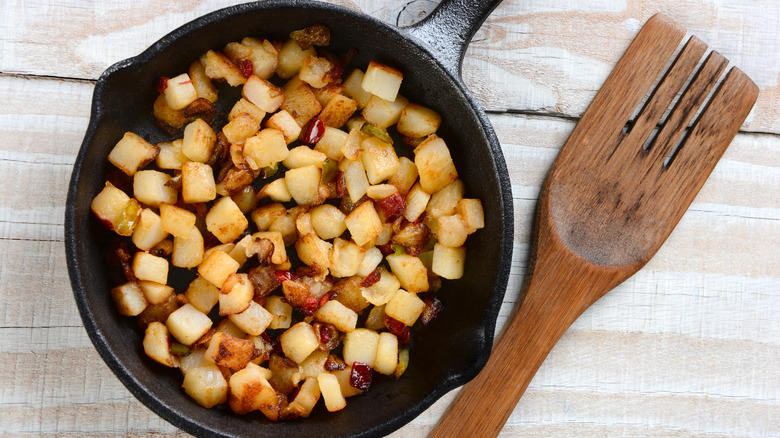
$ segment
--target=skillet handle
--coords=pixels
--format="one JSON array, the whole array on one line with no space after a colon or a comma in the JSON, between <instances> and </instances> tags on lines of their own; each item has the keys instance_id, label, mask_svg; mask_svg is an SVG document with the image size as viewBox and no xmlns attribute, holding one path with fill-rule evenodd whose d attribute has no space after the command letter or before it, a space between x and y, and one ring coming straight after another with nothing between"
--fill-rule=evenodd
<instances>
[{"instance_id":1,"label":"skillet handle","mask_svg":"<svg viewBox=\"0 0 780 438\"><path fill-rule=\"evenodd\" d=\"M453 76L460 78L462 61L469 42L485 20L502 0L443 0L432 13L418 23L405 28L412 36L422 42L424 47L426 47Z\"/></svg>"}]
</instances>

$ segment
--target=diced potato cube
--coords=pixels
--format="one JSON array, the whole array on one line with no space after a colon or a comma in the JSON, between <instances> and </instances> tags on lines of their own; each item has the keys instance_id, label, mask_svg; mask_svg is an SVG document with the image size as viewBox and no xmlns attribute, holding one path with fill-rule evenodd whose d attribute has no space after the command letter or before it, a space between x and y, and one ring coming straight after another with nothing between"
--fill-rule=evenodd
<instances>
[{"instance_id":1,"label":"diced potato cube","mask_svg":"<svg viewBox=\"0 0 780 438\"><path fill-rule=\"evenodd\" d=\"M259 195L260 197L268 196L271 200L279 202L289 202L292 198L284 178L279 178L267 184L260 190Z\"/></svg>"},{"instance_id":2,"label":"diced potato cube","mask_svg":"<svg viewBox=\"0 0 780 438\"><path fill-rule=\"evenodd\" d=\"M188 73L194 87L199 98L203 98L213 103L217 102L218 92L217 90L206 73L205 68L199 60L192 63L189 68Z\"/></svg>"},{"instance_id":3,"label":"diced potato cube","mask_svg":"<svg viewBox=\"0 0 780 438\"><path fill-rule=\"evenodd\" d=\"M333 247L329 256L330 262L330 273L335 277L350 277L356 274L365 254L366 250L347 240L336 238L334 241Z\"/></svg>"},{"instance_id":4,"label":"diced potato cube","mask_svg":"<svg viewBox=\"0 0 780 438\"><path fill-rule=\"evenodd\" d=\"M364 78L364 74L362 70L358 69L354 69L343 83L345 93L350 97L358 101L358 108L364 108L372 96L372 94L362 88L362 82Z\"/></svg>"},{"instance_id":5,"label":"diced potato cube","mask_svg":"<svg viewBox=\"0 0 780 438\"><path fill-rule=\"evenodd\" d=\"M334 96L341 94L344 90L344 86L338 83L330 83L324 87L315 89L312 90L323 108L327 105Z\"/></svg>"},{"instance_id":6,"label":"diced potato cube","mask_svg":"<svg viewBox=\"0 0 780 438\"><path fill-rule=\"evenodd\" d=\"M372 60L370 61L364 77L361 83L361 87L365 90L388 101L393 101L395 100L403 78L403 74L400 70Z\"/></svg>"},{"instance_id":7,"label":"diced potato cube","mask_svg":"<svg viewBox=\"0 0 780 438\"><path fill-rule=\"evenodd\" d=\"M315 320L332 324L341 332L350 332L355 329L357 322L357 313L335 300L329 300L315 312L314 317Z\"/></svg>"},{"instance_id":8,"label":"diced potato cube","mask_svg":"<svg viewBox=\"0 0 780 438\"><path fill-rule=\"evenodd\" d=\"M303 321L296 324L282 334L279 338L282 350L287 357L300 364L315 350L319 344L319 339L312 326Z\"/></svg>"},{"instance_id":9,"label":"diced potato cube","mask_svg":"<svg viewBox=\"0 0 780 438\"><path fill-rule=\"evenodd\" d=\"M381 233L374 239L374 245L384 245L390 242L390 240L393 234L393 223L383 223L383 227Z\"/></svg>"},{"instance_id":10,"label":"diced potato cube","mask_svg":"<svg viewBox=\"0 0 780 438\"><path fill-rule=\"evenodd\" d=\"M182 198L185 203L194 203L207 202L216 198L216 186L212 168L208 164L190 161L182 165L181 177L182 191Z\"/></svg>"},{"instance_id":11,"label":"diced potato cube","mask_svg":"<svg viewBox=\"0 0 780 438\"><path fill-rule=\"evenodd\" d=\"M180 363L179 367L183 374L185 375L191 371L199 367L208 366L215 366L212 362L207 360L204 358L205 348L199 348L191 350L190 354L181 357L179 361Z\"/></svg>"},{"instance_id":12,"label":"diced potato cube","mask_svg":"<svg viewBox=\"0 0 780 438\"><path fill-rule=\"evenodd\" d=\"M410 103L403 110L397 124L397 130L402 135L414 138L426 137L436 132L441 124L442 118L440 114L431 109L418 104Z\"/></svg>"},{"instance_id":13,"label":"diced potato cube","mask_svg":"<svg viewBox=\"0 0 780 438\"><path fill-rule=\"evenodd\" d=\"M354 276L356 277L345 278L335 283L332 290L335 294L334 299L356 312L360 312L371 304L362 296L361 287L362 277Z\"/></svg>"},{"instance_id":14,"label":"diced potato cube","mask_svg":"<svg viewBox=\"0 0 780 438\"><path fill-rule=\"evenodd\" d=\"M271 295L266 298L265 309L273 316L268 326L271 329L286 329L290 327L292 319L292 307L285 301L283 297L275 295Z\"/></svg>"},{"instance_id":15,"label":"diced potato cube","mask_svg":"<svg viewBox=\"0 0 780 438\"><path fill-rule=\"evenodd\" d=\"M329 268L330 263L329 254L333 245L319 238L314 233L302 234L295 243L295 248L301 262L309 266L318 266L325 269Z\"/></svg>"},{"instance_id":16,"label":"diced potato cube","mask_svg":"<svg viewBox=\"0 0 780 438\"><path fill-rule=\"evenodd\" d=\"M230 275L236 273L240 266L234 259L227 254L221 251L215 251L207 256L198 267L198 273L217 287L222 288L224 282Z\"/></svg>"},{"instance_id":17,"label":"diced potato cube","mask_svg":"<svg viewBox=\"0 0 780 438\"><path fill-rule=\"evenodd\" d=\"M147 306L148 303L138 283L133 281L114 288L111 291L112 299L120 314L127 316L136 316L142 312Z\"/></svg>"},{"instance_id":18,"label":"diced potato cube","mask_svg":"<svg viewBox=\"0 0 780 438\"><path fill-rule=\"evenodd\" d=\"M183 387L186 393L202 406L208 408L227 402L228 398L228 385L227 381L220 370L216 365L211 364L195 368L186 373L184 378Z\"/></svg>"},{"instance_id":19,"label":"diced potato cube","mask_svg":"<svg viewBox=\"0 0 780 438\"><path fill-rule=\"evenodd\" d=\"M219 311L220 315L231 315L242 312L248 309L254 295L254 288L248 277L248 274L242 273L231 273L224 281L220 291L219 302Z\"/></svg>"},{"instance_id":20,"label":"diced potato cube","mask_svg":"<svg viewBox=\"0 0 780 438\"><path fill-rule=\"evenodd\" d=\"M289 112L285 110L280 110L270 117L267 121L265 127L279 130L283 135L286 144L289 144L297 140L301 132L301 128Z\"/></svg>"},{"instance_id":21,"label":"diced potato cube","mask_svg":"<svg viewBox=\"0 0 780 438\"><path fill-rule=\"evenodd\" d=\"M325 363L328 358L328 353L320 350L314 350L300 365L299 370L292 375L291 378L293 384L297 385L308 378L315 378L325 371Z\"/></svg>"},{"instance_id":22,"label":"diced potato cube","mask_svg":"<svg viewBox=\"0 0 780 438\"><path fill-rule=\"evenodd\" d=\"M161 203L159 207L160 209L161 226L165 232L181 237L186 238L190 237L192 228L195 227L196 218L195 214L189 211L171 204Z\"/></svg>"},{"instance_id":23,"label":"diced potato cube","mask_svg":"<svg viewBox=\"0 0 780 438\"><path fill-rule=\"evenodd\" d=\"M131 200L129 196L109 182L107 181L103 189L94 198L91 203L91 210L104 226L113 230L117 230L123 218L123 214L128 204Z\"/></svg>"},{"instance_id":24,"label":"diced potato cube","mask_svg":"<svg viewBox=\"0 0 780 438\"><path fill-rule=\"evenodd\" d=\"M200 61L203 65L207 76L212 79L227 81L229 85L234 87L245 83L246 79L236 64L223 53L210 50L201 57Z\"/></svg>"},{"instance_id":25,"label":"diced potato cube","mask_svg":"<svg viewBox=\"0 0 780 438\"><path fill-rule=\"evenodd\" d=\"M273 165L287 158L290 152L287 147L283 132L272 128L266 128L259 132L258 134L247 139L244 145L243 152L244 156L251 167L255 170Z\"/></svg>"},{"instance_id":26,"label":"diced potato cube","mask_svg":"<svg viewBox=\"0 0 780 438\"><path fill-rule=\"evenodd\" d=\"M326 155L326 157L336 161L340 161L344 155L343 154L342 150L347 141L348 135L347 133L339 129L328 126L326 126L324 135L315 145L314 150L321 152Z\"/></svg>"},{"instance_id":27,"label":"diced potato cube","mask_svg":"<svg viewBox=\"0 0 780 438\"><path fill-rule=\"evenodd\" d=\"M252 74L249 78L243 88L242 92L244 97L259 108L267 113L273 113L281 107L285 100L284 91L280 88L275 86L271 83Z\"/></svg>"},{"instance_id":28,"label":"diced potato cube","mask_svg":"<svg viewBox=\"0 0 780 438\"><path fill-rule=\"evenodd\" d=\"M380 278L377 282L370 286L362 289L362 294L367 301L377 306L385 304L390 301L399 289L400 287L400 283L395 275L387 271L384 267L380 267Z\"/></svg>"},{"instance_id":29,"label":"diced potato cube","mask_svg":"<svg viewBox=\"0 0 780 438\"><path fill-rule=\"evenodd\" d=\"M255 302L251 300L249 307L244 311L240 313L230 315L229 317L237 326L250 335L257 336L263 333L275 317L267 310Z\"/></svg>"},{"instance_id":30,"label":"diced potato cube","mask_svg":"<svg viewBox=\"0 0 780 438\"><path fill-rule=\"evenodd\" d=\"M334 66L327 58L322 57L318 57L315 55L310 55L303 59L298 75L300 79L314 88L321 88L332 82L334 78L331 72Z\"/></svg>"},{"instance_id":31,"label":"diced potato cube","mask_svg":"<svg viewBox=\"0 0 780 438\"><path fill-rule=\"evenodd\" d=\"M346 160L341 160L340 167L343 173L346 187L350 198L352 202L356 202L364 195L365 195L369 186L369 182L363 164L361 160L352 161L348 159Z\"/></svg>"},{"instance_id":32,"label":"diced potato cube","mask_svg":"<svg viewBox=\"0 0 780 438\"><path fill-rule=\"evenodd\" d=\"M163 365L170 367L174 367L178 366L179 362L178 358L174 356L170 353L169 344L170 340L167 327L160 322L154 321L147 326L145 331L145 335L142 343L144 350L148 357Z\"/></svg>"},{"instance_id":33,"label":"diced potato cube","mask_svg":"<svg viewBox=\"0 0 780 438\"><path fill-rule=\"evenodd\" d=\"M412 326L425 308L425 303L414 293L400 289L385 306L385 313L389 316L403 323L408 326Z\"/></svg>"},{"instance_id":34,"label":"diced potato cube","mask_svg":"<svg viewBox=\"0 0 780 438\"><path fill-rule=\"evenodd\" d=\"M246 333L243 332L237 325L227 318L223 318L218 324L215 330L229 335L236 338L243 339L246 337Z\"/></svg>"},{"instance_id":35,"label":"diced potato cube","mask_svg":"<svg viewBox=\"0 0 780 438\"><path fill-rule=\"evenodd\" d=\"M343 342L343 357L348 366L356 362L364 363L373 368L375 364L379 335L376 331L364 328L357 328L354 331L347 333Z\"/></svg>"},{"instance_id":36,"label":"diced potato cube","mask_svg":"<svg viewBox=\"0 0 780 438\"><path fill-rule=\"evenodd\" d=\"M456 207L457 214L460 216L469 234L470 234L484 227L484 214L481 201L478 199L469 198L459 200Z\"/></svg>"},{"instance_id":37,"label":"diced potato cube","mask_svg":"<svg viewBox=\"0 0 780 438\"><path fill-rule=\"evenodd\" d=\"M211 127L206 122L201 119L197 119L185 126L184 133L182 142L181 151L191 161L202 163L208 162L214 150L216 142L216 134Z\"/></svg>"},{"instance_id":38,"label":"diced potato cube","mask_svg":"<svg viewBox=\"0 0 780 438\"><path fill-rule=\"evenodd\" d=\"M259 231L264 231L268 230L271 223L278 217L286 215L287 211L285 206L278 202L273 203L262 206L252 211L251 217L256 226Z\"/></svg>"},{"instance_id":39,"label":"diced potato cube","mask_svg":"<svg viewBox=\"0 0 780 438\"><path fill-rule=\"evenodd\" d=\"M369 198L376 200L381 200L398 193L398 189L394 186L389 184L380 184L376 185L369 186L366 193Z\"/></svg>"},{"instance_id":40,"label":"diced potato cube","mask_svg":"<svg viewBox=\"0 0 780 438\"><path fill-rule=\"evenodd\" d=\"M375 364L374 369L381 374L390 375L395 371L398 363L398 339L393 333L383 332L379 334Z\"/></svg>"},{"instance_id":41,"label":"diced potato cube","mask_svg":"<svg viewBox=\"0 0 780 438\"><path fill-rule=\"evenodd\" d=\"M191 160L182 153L182 144L183 142L180 138L171 142L158 143L159 152L155 160L155 164L161 169L181 169L182 164Z\"/></svg>"},{"instance_id":42,"label":"diced potato cube","mask_svg":"<svg viewBox=\"0 0 780 438\"><path fill-rule=\"evenodd\" d=\"M133 185L134 197L139 201L147 205L154 207L158 207L161 202L173 204L177 199L177 191L165 184L171 180L170 175L154 170L137 171L133 178Z\"/></svg>"},{"instance_id":43,"label":"diced potato cube","mask_svg":"<svg viewBox=\"0 0 780 438\"><path fill-rule=\"evenodd\" d=\"M248 225L248 221L240 209L230 197L224 197L216 201L205 217L206 226L208 230L223 243L231 242L239 237L246 229Z\"/></svg>"},{"instance_id":44,"label":"diced potato cube","mask_svg":"<svg viewBox=\"0 0 780 438\"><path fill-rule=\"evenodd\" d=\"M455 248L447 247L437 242L434 246L432 265L432 272L446 279L458 279L462 277L464 269L466 254L466 249L462 247Z\"/></svg>"},{"instance_id":45,"label":"diced potato cube","mask_svg":"<svg viewBox=\"0 0 780 438\"><path fill-rule=\"evenodd\" d=\"M171 263L175 266L185 268L194 268L200 264L204 257L204 240L202 235L197 227L193 226L190 230L188 237L174 236L173 249L171 257Z\"/></svg>"},{"instance_id":46,"label":"diced potato cube","mask_svg":"<svg viewBox=\"0 0 780 438\"><path fill-rule=\"evenodd\" d=\"M185 293L188 302L198 310L205 314L209 313L213 307L219 300L220 290L210 282L199 276L190 283Z\"/></svg>"},{"instance_id":47,"label":"diced potato cube","mask_svg":"<svg viewBox=\"0 0 780 438\"><path fill-rule=\"evenodd\" d=\"M387 179L397 172L400 166L398 158L392 145L384 142L378 138L371 137L363 141L362 146L363 151L361 155L361 159L365 169L368 180L371 184L377 184Z\"/></svg>"},{"instance_id":48,"label":"diced potato cube","mask_svg":"<svg viewBox=\"0 0 780 438\"><path fill-rule=\"evenodd\" d=\"M289 81L285 86L284 93L284 102L281 108L289 112L293 117L299 126L303 127L310 119L320 113L322 108L313 91L308 84L297 78Z\"/></svg>"},{"instance_id":49,"label":"diced potato cube","mask_svg":"<svg viewBox=\"0 0 780 438\"><path fill-rule=\"evenodd\" d=\"M132 239L133 243L140 249L144 251L149 251L168 236L168 233L163 230L160 217L155 212L150 209L143 209L139 215L136 226L133 232Z\"/></svg>"},{"instance_id":50,"label":"diced potato cube","mask_svg":"<svg viewBox=\"0 0 780 438\"><path fill-rule=\"evenodd\" d=\"M259 123L265 118L266 112L259 108L255 105L246 99L242 97L236 103L232 108L228 116L228 122L233 120L242 114L247 114L253 118Z\"/></svg>"},{"instance_id":51,"label":"diced potato cube","mask_svg":"<svg viewBox=\"0 0 780 438\"><path fill-rule=\"evenodd\" d=\"M233 370L240 370L248 365L253 356L255 345L253 341L246 339L241 339L223 332L217 331L210 339L204 358L215 363L216 365Z\"/></svg>"},{"instance_id":52,"label":"diced potato cube","mask_svg":"<svg viewBox=\"0 0 780 438\"><path fill-rule=\"evenodd\" d=\"M222 128L222 132L231 144L236 144L249 138L256 134L260 129L260 121L256 120L251 114L243 113L238 115L229 122Z\"/></svg>"},{"instance_id":53,"label":"diced potato cube","mask_svg":"<svg viewBox=\"0 0 780 438\"><path fill-rule=\"evenodd\" d=\"M166 325L174 338L179 342L186 345L191 345L209 331L212 325L211 319L205 314L201 312L190 304L185 304L170 314L166 321Z\"/></svg>"},{"instance_id":54,"label":"diced potato cube","mask_svg":"<svg viewBox=\"0 0 780 438\"><path fill-rule=\"evenodd\" d=\"M468 231L460 216L456 214L456 215L444 216L438 217L438 231L437 236L440 243L445 246L452 247L458 247L464 244L468 235Z\"/></svg>"},{"instance_id":55,"label":"diced potato cube","mask_svg":"<svg viewBox=\"0 0 780 438\"><path fill-rule=\"evenodd\" d=\"M325 372L317 377L318 384L326 407L329 412L334 412L343 409L346 405L346 401L341 392L341 389L338 380L335 375Z\"/></svg>"},{"instance_id":56,"label":"diced potato cube","mask_svg":"<svg viewBox=\"0 0 780 438\"><path fill-rule=\"evenodd\" d=\"M272 77L278 64L278 52L272 43L267 40L260 40L256 38L246 37L242 39L241 44L252 49L249 59L253 62L253 74L263 79L268 79Z\"/></svg>"},{"instance_id":57,"label":"diced potato cube","mask_svg":"<svg viewBox=\"0 0 780 438\"><path fill-rule=\"evenodd\" d=\"M287 187L292 197L298 205L315 205L320 203L319 190L319 184L321 176L321 169L315 165L310 165L288 170L285 174L285 179Z\"/></svg>"},{"instance_id":58,"label":"diced potato cube","mask_svg":"<svg viewBox=\"0 0 780 438\"><path fill-rule=\"evenodd\" d=\"M295 41L289 38L282 46L278 54L278 64L276 70L276 74L283 79L288 79L294 76L298 73L305 58L311 55L316 55L316 50L312 47L305 50L301 49Z\"/></svg>"},{"instance_id":59,"label":"diced potato cube","mask_svg":"<svg viewBox=\"0 0 780 438\"><path fill-rule=\"evenodd\" d=\"M364 277L368 276L381 262L383 258L381 251L377 247L372 247L367 249L362 261L359 266L357 271L357 275Z\"/></svg>"},{"instance_id":60,"label":"diced potato cube","mask_svg":"<svg viewBox=\"0 0 780 438\"><path fill-rule=\"evenodd\" d=\"M449 215L455 213L456 206L463 196L465 191L465 187L461 179L457 179L440 190L432 194L426 209L428 217L433 218Z\"/></svg>"},{"instance_id":61,"label":"diced potato cube","mask_svg":"<svg viewBox=\"0 0 780 438\"><path fill-rule=\"evenodd\" d=\"M297 394L287 407L287 410L302 418L307 418L320 398L321 394L317 378L307 378L301 386Z\"/></svg>"},{"instance_id":62,"label":"diced potato cube","mask_svg":"<svg viewBox=\"0 0 780 438\"><path fill-rule=\"evenodd\" d=\"M282 234L277 231L267 231L263 232L257 232L251 235L253 239L268 239L273 243L274 249L271 258L271 263L276 264L282 264L288 261L288 257L286 251Z\"/></svg>"},{"instance_id":63,"label":"diced potato cube","mask_svg":"<svg viewBox=\"0 0 780 438\"><path fill-rule=\"evenodd\" d=\"M149 281L142 280L138 282L147 301L151 304L158 304L164 302L174 294L174 289L167 285Z\"/></svg>"},{"instance_id":64,"label":"diced potato cube","mask_svg":"<svg viewBox=\"0 0 780 438\"><path fill-rule=\"evenodd\" d=\"M198 98L197 93L188 74L184 73L168 80L164 93L166 101L169 107L175 110L179 110L183 109Z\"/></svg>"},{"instance_id":65,"label":"diced potato cube","mask_svg":"<svg viewBox=\"0 0 780 438\"><path fill-rule=\"evenodd\" d=\"M423 189L428 193L432 194L440 190L458 178L458 175L451 157L449 149L443 139L434 135L429 137L415 149L415 163L419 173L420 183Z\"/></svg>"},{"instance_id":66,"label":"diced potato cube","mask_svg":"<svg viewBox=\"0 0 780 438\"><path fill-rule=\"evenodd\" d=\"M378 235L382 230L382 223L371 201L366 201L361 204L345 218L346 227L350 231L352 238L358 245L362 246Z\"/></svg>"},{"instance_id":67,"label":"diced potato cube","mask_svg":"<svg viewBox=\"0 0 780 438\"><path fill-rule=\"evenodd\" d=\"M319 237L326 240L332 239L343 234L346 229L345 219L346 217L338 208L330 204L323 204L312 208L309 212L313 228Z\"/></svg>"},{"instance_id":68,"label":"diced potato cube","mask_svg":"<svg viewBox=\"0 0 780 438\"><path fill-rule=\"evenodd\" d=\"M164 258L152 255L147 252L140 251L135 254L132 261L132 269L135 276L140 280L148 280L163 284L167 284L167 279L169 266L168 261Z\"/></svg>"},{"instance_id":69,"label":"diced potato cube","mask_svg":"<svg viewBox=\"0 0 780 438\"><path fill-rule=\"evenodd\" d=\"M115 166L129 176L133 176L138 169L142 168L155 159L159 152L159 148L151 144L139 136L131 132L126 132L120 141L114 147L108 155L108 160Z\"/></svg>"},{"instance_id":70,"label":"diced potato cube","mask_svg":"<svg viewBox=\"0 0 780 438\"><path fill-rule=\"evenodd\" d=\"M399 120L404 108L408 105L408 100L399 94L394 100L387 101L377 96L372 96L367 105L363 108L362 113L363 117L370 123L376 126L384 129L396 124Z\"/></svg>"},{"instance_id":71,"label":"diced potato cube","mask_svg":"<svg viewBox=\"0 0 780 438\"><path fill-rule=\"evenodd\" d=\"M322 167L322 163L326 160L327 156L321 152L302 145L294 148L289 151L289 155L282 161L282 164L289 169L294 169L307 166L314 165L320 168Z\"/></svg>"},{"instance_id":72,"label":"diced potato cube","mask_svg":"<svg viewBox=\"0 0 780 438\"><path fill-rule=\"evenodd\" d=\"M385 257L393 273L399 280L401 287L411 292L424 292L428 290L429 286L427 273L427 269L419 258L405 254L400 254L396 255L392 254Z\"/></svg>"},{"instance_id":73,"label":"diced potato cube","mask_svg":"<svg viewBox=\"0 0 780 438\"><path fill-rule=\"evenodd\" d=\"M420 184L416 183L412 188L406 198L406 208L404 212L404 217L410 222L415 222L426 209L431 195L424 191Z\"/></svg>"},{"instance_id":74,"label":"diced potato cube","mask_svg":"<svg viewBox=\"0 0 780 438\"><path fill-rule=\"evenodd\" d=\"M276 392L264 376L266 375L259 366L254 364L250 364L245 368L240 370L231 375L229 383L230 390L229 393L228 403L232 411L238 414L245 414L257 410L266 410L278 404Z\"/></svg>"},{"instance_id":75,"label":"diced potato cube","mask_svg":"<svg viewBox=\"0 0 780 438\"><path fill-rule=\"evenodd\" d=\"M298 238L295 223L296 214L288 214L275 218L267 230L271 231L277 231L281 233L283 237L286 246L294 244Z\"/></svg>"},{"instance_id":76,"label":"diced potato cube","mask_svg":"<svg viewBox=\"0 0 780 438\"><path fill-rule=\"evenodd\" d=\"M329 127L339 128L346 124L349 119L357 109L358 105L357 101L341 94L335 94L322 110L318 117L322 120L325 125Z\"/></svg>"},{"instance_id":77,"label":"diced potato cube","mask_svg":"<svg viewBox=\"0 0 780 438\"><path fill-rule=\"evenodd\" d=\"M354 161L359 160L362 153L362 143L368 137L358 128L354 128L350 130L346 140L341 150L342 155L349 160Z\"/></svg>"}]
</instances>

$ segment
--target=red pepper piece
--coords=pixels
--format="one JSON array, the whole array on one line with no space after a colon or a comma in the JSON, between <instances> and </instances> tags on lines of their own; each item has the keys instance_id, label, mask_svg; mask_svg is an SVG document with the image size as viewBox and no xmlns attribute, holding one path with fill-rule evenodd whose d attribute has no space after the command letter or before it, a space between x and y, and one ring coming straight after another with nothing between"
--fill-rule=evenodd
<instances>
[{"instance_id":1,"label":"red pepper piece","mask_svg":"<svg viewBox=\"0 0 780 438\"><path fill-rule=\"evenodd\" d=\"M379 206L385 213L388 222L394 221L401 216L405 208L405 201L403 197L398 193L394 193L394 194L383 199L378 202Z\"/></svg>"},{"instance_id":2,"label":"red pepper piece","mask_svg":"<svg viewBox=\"0 0 780 438\"><path fill-rule=\"evenodd\" d=\"M163 76L158 79L156 86L157 92L162 93L167 89L168 83L169 78Z\"/></svg>"},{"instance_id":3,"label":"red pepper piece","mask_svg":"<svg viewBox=\"0 0 780 438\"><path fill-rule=\"evenodd\" d=\"M274 270L274 275L279 282L282 283L285 281L288 281L293 279L293 275L291 271L287 270L276 270L275 272Z\"/></svg>"},{"instance_id":4,"label":"red pepper piece","mask_svg":"<svg viewBox=\"0 0 780 438\"><path fill-rule=\"evenodd\" d=\"M385 318L385 325L390 332L395 335L398 339L399 344L404 345L408 343L410 334L409 327L397 320L391 317L387 316Z\"/></svg>"},{"instance_id":5,"label":"red pepper piece","mask_svg":"<svg viewBox=\"0 0 780 438\"><path fill-rule=\"evenodd\" d=\"M371 286L377 282L380 278L381 276L379 267L377 267L367 276L364 279L361 283L360 286L366 288Z\"/></svg>"},{"instance_id":6,"label":"red pepper piece","mask_svg":"<svg viewBox=\"0 0 780 438\"><path fill-rule=\"evenodd\" d=\"M239 61L238 62L238 66L242 74L245 78L247 78L253 74L253 69L254 67L252 62L248 60L241 60Z\"/></svg>"},{"instance_id":7,"label":"red pepper piece","mask_svg":"<svg viewBox=\"0 0 780 438\"><path fill-rule=\"evenodd\" d=\"M301 142L310 146L314 145L324 136L325 130L325 126L323 121L315 117L310 120L304 127L299 137L299 139Z\"/></svg>"},{"instance_id":8,"label":"red pepper piece","mask_svg":"<svg viewBox=\"0 0 780 438\"><path fill-rule=\"evenodd\" d=\"M359 362L353 362L352 369L350 375L350 385L362 391L368 390L371 384L373 369L365 363Z\"/></svg>"}]
</instances>

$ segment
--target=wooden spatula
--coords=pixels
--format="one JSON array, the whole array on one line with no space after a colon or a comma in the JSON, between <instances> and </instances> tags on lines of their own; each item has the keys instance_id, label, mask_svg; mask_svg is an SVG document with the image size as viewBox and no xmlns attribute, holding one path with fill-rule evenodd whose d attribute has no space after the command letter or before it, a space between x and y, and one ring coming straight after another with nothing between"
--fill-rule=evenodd
<instances>
[{"instance_id":1,"label":"wooden spatula","mask_svg":"<svg viewBox=\"0 0 780 438\"><path fill-rule=\"evenodd\" d=\"M522 304L507 323L483 371L461 390L429 437L493 437L498 434L548 353L577 317L603 295L640 269L657 251L683 215L746 118L758 95L758 88L740 69L732 68L715 90L715 86L729 61L713 50L699 66L708 46L692 36L657 82L687 32L663 15L655 15L645 24L591 103L557 157L543 185L537 209L532 251L521 295ZM628 121L657 81L656 86L632 123ZM676 104L674 98L684 89Z\"/></svg>"}]
</instances>

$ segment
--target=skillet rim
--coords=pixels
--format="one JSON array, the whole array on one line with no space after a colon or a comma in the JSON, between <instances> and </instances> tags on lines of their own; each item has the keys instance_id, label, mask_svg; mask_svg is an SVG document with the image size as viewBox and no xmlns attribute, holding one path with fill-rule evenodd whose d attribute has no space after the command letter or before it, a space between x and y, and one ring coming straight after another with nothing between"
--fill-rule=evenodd
<instances>
[{"instance_id":1,"label":"skillet rim","mask_svg":"<svg viewBox=\"0 0 780 438\"><path fill-rule=\"evenodd\" d=\"M89 123L73 167L66 203L65 220L65 250L70 281L79 312L90 339L103 360L129 391L147 407L173 425L193 435L221 437L230 436L207 427L175 409L172 405L157 398L122 365L101 330L86 300L86 289L82 281L85 267L79 263L75 231L77 194L87 150L104 118L103 104L107 80L119 71L149 62L177 40L198 29L237 15L270 9L289 8L316 8L343 14L395 33L407 40L432 59L451 80L477 117L487 138L493 169L496 173L500 191L502 232L498 240L499 262L485 314L479 327L483 332L483 338L471 367L460 370L436 385L434 389L411 406L402 415L393 417L372 429L365 430L352 436L371 436L390 433L408 423L449 391L466 383L476 376L486 362L491 351L498 313L505 294L510 270L514 230L513 205L509 175L499 141L484 111L460 79L431 52L423 41L413 36L407 28L400 28L381 21L364 13L334 4L308 0L267 0L258 2L240 4L216 10L187 22L159 39L138 55L120 61L107 68L98 79L94 87Z\"/></svg>"}]
</instances>

